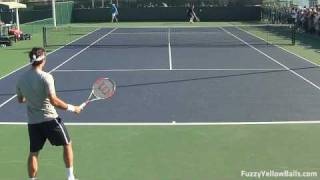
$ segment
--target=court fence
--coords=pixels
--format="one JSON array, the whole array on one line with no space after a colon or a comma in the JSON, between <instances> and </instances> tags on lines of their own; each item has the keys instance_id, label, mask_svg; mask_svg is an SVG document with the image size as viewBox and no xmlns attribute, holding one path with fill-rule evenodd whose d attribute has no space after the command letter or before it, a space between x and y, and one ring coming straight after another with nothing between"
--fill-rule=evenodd
<instances>
[{"instance_id":1,"label":"court fence","mask_svg":"<svg viewBox=\"0 0 320 180\"><path fill-rule=\"evenodd\" d=\"M109 8L111 7L111 3L115 3L119 8L148 8L171 7L184 7L184 8L191 5L195 5L197 7L236 7L253 6L261 4L261 0L167 0L163 1L155 0L74 0L75 4L75 8L93 9L98 8Z\"/></svg>"},{"instance_id":2,"label":"court fence","mask_svg":"<svg viewBox=\"0 0 320 180\"><path fill-rule=\"evenodd\" d=\"M73 1L69 1L65 2L57 2L56 5L56 23L59 25L68 24L72 22L72 14L74 3Z\"/></svg>"},{"instance_id":3,"label":"court fence","mask_svg":"<svg viewBox=\"0 0 320 180\"><path fill-rule=\"evenodd\" d=\"M188 1L185 1L185 4L177 6L147 6L136 4L137 6L133 8L126 6L119 6L119 15L118 17L120 21L187 21L187 7ZM209 4L201 4L196 6L195 7L195 11L201 21L259 21L261 18L261 8L258 6L218 6L216 7ZM66 24L72 22L78 23L93 22L109 22L111 19L111 8L107 7L83 8L79 8L76 3L69 1L67 2L57 2L56 4L57 24ZM20 22L23 23L31 22L52 17L52 10L50 5L44 5L40 6L33 6L26 9L20 9ZM11 23L15 21L15 14L11 11L0 11L0 19L6 23Z\"/></svg>"},{"instance_id":4,"label":"court fence","mask_svg":"<svg viewBox=\"0 0 320 180\"><path fill-rule=\"evenodd\" d=\"M32 22L49 18L53 17L52 16L52 11L46 9L42 10L24 9L20 9L19 12L20 23L25 23ZM0 11L0 20L7 24L11 24L15 22L15 13L11 10L5 10Z\"/></svg>"},{"instance_id":5,"label":"court fence","mask_svg":"<svg viewBox=\"0 0 320 180\"><path fill-rule=\"evenodd\" d=\"M155 7L153 8L119 8L119 14L118 18L122 21L187 21L187 9L183 7ZM200 8L196 7L195 11L201 21L257 21L261 20L261 8L253 6L254 7L204 7ZM111 19L111 8L98 8L94 9L73 9L73 22L79 23L84 22L109 22Z\"/></svg>"}]
</instances>

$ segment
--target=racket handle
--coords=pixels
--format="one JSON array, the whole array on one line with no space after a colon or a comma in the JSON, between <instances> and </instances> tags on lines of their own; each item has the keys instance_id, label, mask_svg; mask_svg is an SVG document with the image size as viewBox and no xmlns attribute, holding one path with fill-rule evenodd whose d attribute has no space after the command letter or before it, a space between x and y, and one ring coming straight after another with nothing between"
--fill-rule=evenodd
<instances>
[{"instance_id":1,"label":"racket handle","mask_svg":"<svg viewBox=\"0 0 320 180\"><path fill-rule=\"evenodd\" d=\"M85 103L82 103L79 107L83 110L86 105L87 105L87 102L83 102Z\"/></svg>"}]
</instances>

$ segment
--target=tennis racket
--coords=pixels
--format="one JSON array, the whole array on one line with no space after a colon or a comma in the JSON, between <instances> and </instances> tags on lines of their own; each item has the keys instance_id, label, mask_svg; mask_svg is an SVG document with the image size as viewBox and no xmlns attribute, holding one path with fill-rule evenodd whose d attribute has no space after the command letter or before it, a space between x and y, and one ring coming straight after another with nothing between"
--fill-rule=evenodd
<instances>
[{"instance_id":1,"label":"tennis racket","mask_svg":"<svg viewBox=\"0 0 320 180\"><path fill-rule=\"evenodd\" d=\"M111 98L115 93L116 89L116 83L112 80L108 78L98 78L94 83L92 87L92 90L89 96L85 102L80 105L81 110L82 109L90 102Z\"/></svg>"}]
</instances>

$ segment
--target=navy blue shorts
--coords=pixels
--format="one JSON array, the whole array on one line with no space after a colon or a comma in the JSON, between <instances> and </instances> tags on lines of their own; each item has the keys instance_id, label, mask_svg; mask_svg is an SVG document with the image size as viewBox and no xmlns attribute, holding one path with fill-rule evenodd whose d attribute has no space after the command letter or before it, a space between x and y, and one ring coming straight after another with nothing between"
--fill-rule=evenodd
<instances>
[{"instance_id":1,"label":"navy blue shorts","mask_svg":"<svg viewBox=\"0 0 320 180\"><path fill-rule=\"evenodd\" d=\"M30 144L30 152L36 152L40 151L43 147L47 139L48 139L51 144L57 146L63 146L71 143L70 138L67 130L64 124L61 119L62 118L57 118L46 122L35 124L28 124L28 128Z\"/></svg>"}]
</instances>

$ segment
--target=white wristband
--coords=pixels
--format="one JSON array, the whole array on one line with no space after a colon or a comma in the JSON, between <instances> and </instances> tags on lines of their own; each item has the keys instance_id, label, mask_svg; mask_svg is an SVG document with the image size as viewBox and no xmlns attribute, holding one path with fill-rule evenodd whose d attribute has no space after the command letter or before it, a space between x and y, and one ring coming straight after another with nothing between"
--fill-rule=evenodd
<instances>
[{"instance_id":1,"label":"white wristband","mask_svg":"<svg viewBox=\"0 0 320 180\"><path fill-rule=\"evenodd\" d=\"M68 104L67 105L67 111L74 112L75 112L75 106Z\"/></svg>"}]
</instances>

